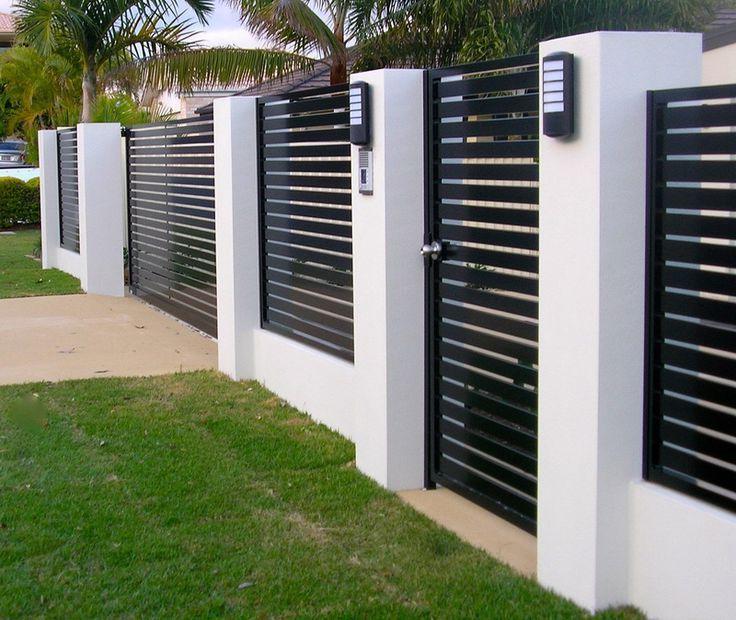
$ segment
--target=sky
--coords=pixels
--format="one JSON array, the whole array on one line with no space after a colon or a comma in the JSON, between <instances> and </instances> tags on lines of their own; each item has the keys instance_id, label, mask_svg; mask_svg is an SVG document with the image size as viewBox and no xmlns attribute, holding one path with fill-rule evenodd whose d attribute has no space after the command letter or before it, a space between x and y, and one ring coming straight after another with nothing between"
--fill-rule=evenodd
<instances>
[{"instance_id":1,"label":"sky","mask_svg":"<svg viewBox=\"0 0 736 620\"><path fill-rule=\"evenodd\" d=\"M221 46L230 45L242 47L253 47L263 45L239 23L237 12L220 0L215 0L215 10L210 18L208 26L204 28L199 38L204 45L211 46ZM0 0L0 12L12 12L13 0Z\"/></svg>"}]
</instances>

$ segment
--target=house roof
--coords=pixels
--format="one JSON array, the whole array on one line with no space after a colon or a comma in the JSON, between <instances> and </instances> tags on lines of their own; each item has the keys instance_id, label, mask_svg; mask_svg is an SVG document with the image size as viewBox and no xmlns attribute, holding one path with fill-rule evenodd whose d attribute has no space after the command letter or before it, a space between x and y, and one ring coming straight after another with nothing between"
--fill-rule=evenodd
<instances>
[{"instance_id":1,"label":"house roof","mask_svg":"<svg viewBox=\"0 0 736 620\"><path fill-rule=\"evenodd\" d=\"M279 78L274 78L251 86L232 95L234 96L269 96L286 94L291 92L330 86L330 65L320 59L311 70L297 70ZM212 103L195 110L197 114L209 114L212 110ZM348 73L352 64L349 57L348 62Z\"/></svg>"},{"instance_id":2,"label":"house roof","mask_svg":"<svg viewBox=\"0 0 736 620\"><path fill-rule=\"evenodd\" d=\"M736 9L721 9L716 14L716 18L706 30L703 35L703 51L707 51L736 43Z\"/></svg>"},{"instance_id":3,"label":"house roof","mask_svg":"<svg viewBox=\"0 0 736 620\"><path fill-rule=\"evenodd\" d=\"M15 18L12 14L0 12L0 32L5 33L15 33Z\"/></svg>"}]
</instances>

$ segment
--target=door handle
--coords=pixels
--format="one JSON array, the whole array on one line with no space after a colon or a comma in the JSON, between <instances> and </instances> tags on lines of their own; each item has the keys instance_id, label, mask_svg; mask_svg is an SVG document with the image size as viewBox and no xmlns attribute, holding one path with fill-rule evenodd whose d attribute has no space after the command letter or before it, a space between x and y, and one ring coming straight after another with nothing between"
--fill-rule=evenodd
<instances>
[{"instance_id":1,"label":"door handle","mask_svg":"<svg viewBox=\"0 0 736 620\"><path fill-rule=\"evenodd\" d=\"M438 260L442 253L443 249L443 245L441 241L436 241L436 240L428 244L423 245L420 250L421 255L426 258L428 257L432 260Z\"/></svg>"}]
</instances>

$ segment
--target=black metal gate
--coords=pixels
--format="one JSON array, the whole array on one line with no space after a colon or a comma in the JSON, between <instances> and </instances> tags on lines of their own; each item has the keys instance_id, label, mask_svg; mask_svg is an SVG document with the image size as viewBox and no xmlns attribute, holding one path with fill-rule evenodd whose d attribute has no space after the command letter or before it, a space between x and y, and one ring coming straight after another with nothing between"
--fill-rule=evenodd
<instances>
[{"instance_id":1,"label":"black metal gate","mask_svg":"<svg viewBox=\"0 0 736 620\"><path fill-rule=\"evenodd\" d=\"M131 290L136 295L213 336L217 334L215 243L214 162L213 120L210 115L135 127L127 130L128 148L129 273Z\"/></svg>"},{"instance_id":2,"label":"black metal gate","mask_svg":"<svg viewBox=\"0 0 736 620\"><path fill-rule=\"evenodd\" d=\"M428 256L428 425L429 483L448 487L531 532L536 530L538 277L538 57L534 55L427 72L428 136L428 226L425 252ZM442 251L432 254L431 242L440 242Z\"/></svg>"},{"instance_id":3,"label":"black metal gate","mask_svg":"<svg viewBox=\"0 0 736 620\"><path fill-rule=\"evenodd\" d=\"M649 98L649 148L647 362L646 390L645 461L645 478L736 512L736 129L736 84L652 92Z\"/></svg>"}]
</instances>

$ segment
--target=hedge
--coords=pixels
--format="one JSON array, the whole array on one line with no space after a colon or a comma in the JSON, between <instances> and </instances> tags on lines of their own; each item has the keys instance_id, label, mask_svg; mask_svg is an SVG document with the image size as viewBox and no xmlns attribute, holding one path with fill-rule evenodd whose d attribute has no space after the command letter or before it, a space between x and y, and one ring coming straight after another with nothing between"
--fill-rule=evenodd
<instances>
[{"instance_id":1,"label":"hedge","mask_svg":"<svg viewBox=\"0 0 736 620\"><path fill-rule=\"evenodd\" d=\"M14 226L20 224L36 224L40 222L40 191L38 178L34 178L26 182L13 177L0 177L0 229Z\"/></svg>"}]
</instances>

